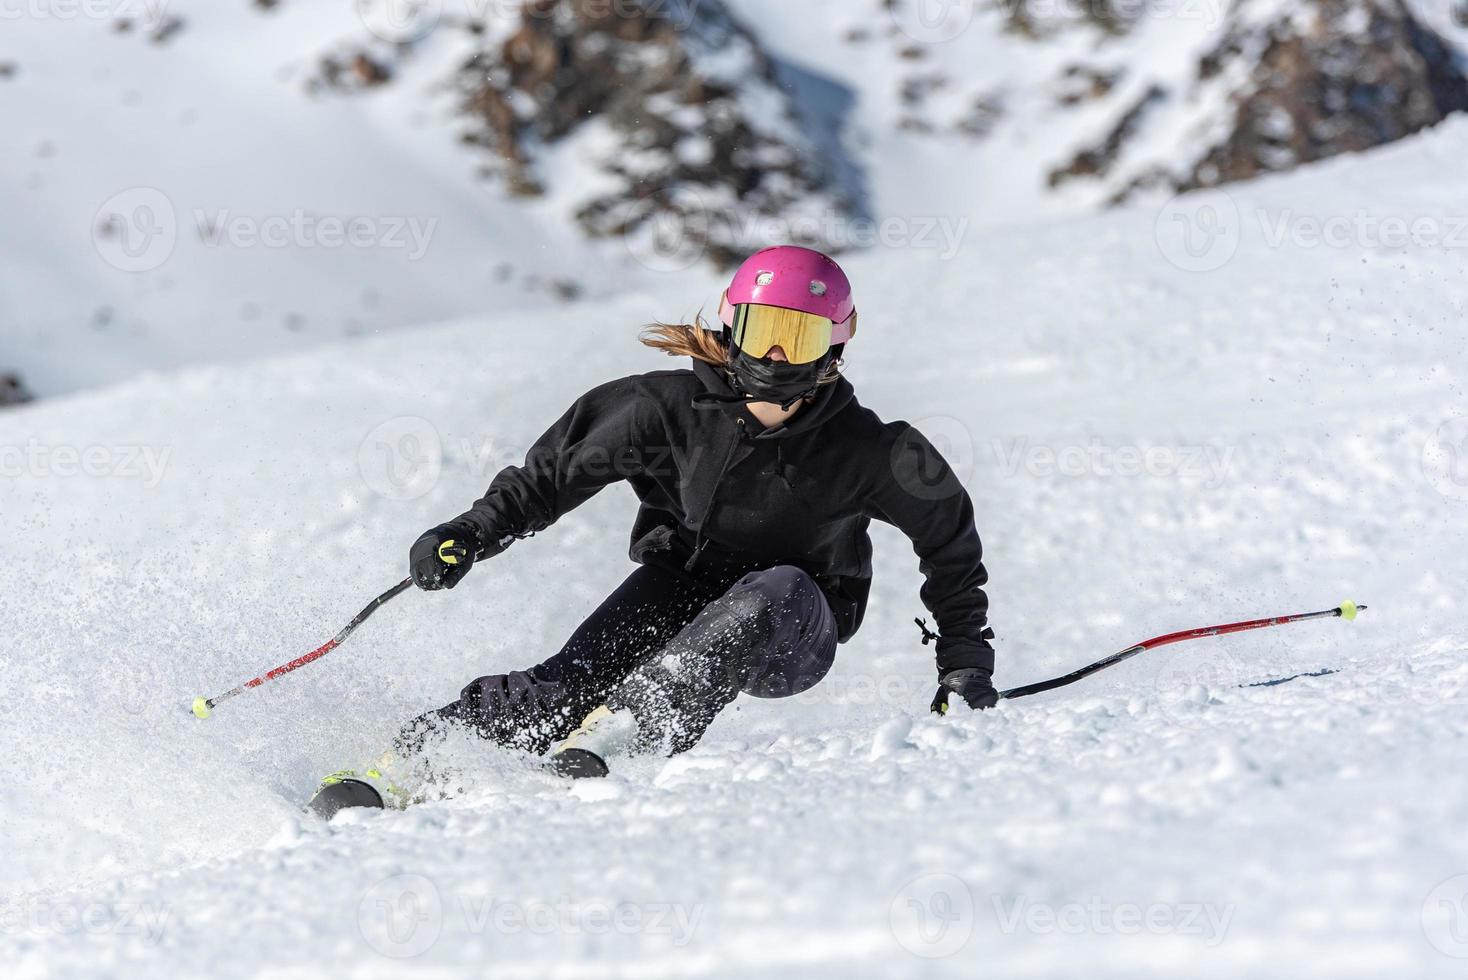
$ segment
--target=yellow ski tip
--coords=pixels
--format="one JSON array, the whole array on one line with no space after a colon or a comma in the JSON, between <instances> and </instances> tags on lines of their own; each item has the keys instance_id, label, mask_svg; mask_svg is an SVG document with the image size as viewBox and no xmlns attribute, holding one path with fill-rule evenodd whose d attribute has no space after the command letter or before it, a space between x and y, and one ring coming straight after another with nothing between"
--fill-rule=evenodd
<instances>
[{"instance_id":1,"label":"yellow ski tip","mask_svg":"<svg viewBox=\"0 0 1468 980\"><path fill-rule=\"evenodd\" d=\"M206 698L202 697L198 697L193 701L192 708L192 713L197 717L201 719L206 719L212 716L212 710L209 706Z\"/></svg>"},{"instance_id":2,"label":"yellow ski tip","mask_svg":"<svg viewBox=\"0 0 1468 980\"><path fill-rule=\"evenodd\" d=\"M1353 600L1346 600L1338 607L1342 618L1348 621L1353 621L1357 616L1359 611L1363 610L1368 607L1363 605L1359 606Z\"/></svg>"}]
</instances>

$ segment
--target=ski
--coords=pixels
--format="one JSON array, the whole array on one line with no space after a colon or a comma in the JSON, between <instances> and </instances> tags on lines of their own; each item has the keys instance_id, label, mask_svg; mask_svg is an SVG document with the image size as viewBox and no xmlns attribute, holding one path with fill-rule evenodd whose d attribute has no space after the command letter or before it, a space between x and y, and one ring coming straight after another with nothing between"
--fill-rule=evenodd
<instances>
[{"instance_id":1,"label":"ski","mask_svg":"<svg viewBox=\"0 0 1468 980\"><path fill-rule=\"evenodd\" d=\"M329 820L343 809L356 808L386 809L381 793L368 783L351 777L328 777L329 781L316 792L306 806L308 811L325 820Z\"/></svg>"},{"instance_id":2,"label":"ski","mask_svg":"<svg viewBox=\"0 0 1468 980\"><path fill-rule=\"evenodd\" d=\"M408 794L391 783L378 768L362 771L340 770L325 777L317 791L304 807L306 811L328 820L344 809L358 808L377 809L403 809L415 800L409 798Z\"/></svg>"},{"instance_id":3,"label":"ski","mask_svg":"<svg viewBox=\"0 0 1468 980\"><path fill-rule=\"evenodd\" d=\"M570 779L603 778L609 775L609 768L603 758L588 750L574 747L560 750L553 755L547 763L547 769L559 776Z\"/></svg>"}]
</instances>

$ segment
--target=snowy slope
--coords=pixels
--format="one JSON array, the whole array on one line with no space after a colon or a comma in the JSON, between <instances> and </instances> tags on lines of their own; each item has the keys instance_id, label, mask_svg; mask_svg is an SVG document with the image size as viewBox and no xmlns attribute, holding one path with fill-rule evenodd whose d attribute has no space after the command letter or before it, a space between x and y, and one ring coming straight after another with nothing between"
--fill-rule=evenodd
<instances>
[{"instance_id":1,"label":"snowy slope","mask_svg":"<svg viewBox=\"0 0 1468 980\"><path fill-rule=\"evenodd\" d=\"M367 758L409 716L450 699L472 676L538 661L624 573L630 494L615 488L444 594L406 594L327 660L196 721L185 706L317 644L403 572L404 549L421 529L459 510L578 393L605 377L662 366L633 342L636 325L712 304L717 280L694 276L598 305L451 322L241 366L190 367L0 415L0 446L29 447L25 473L0 481L6 560L0 564L0 840L0 956L8 976L402 976L972 975L1460 976L1468 793L1461 775L1468 695L1463 424L1465 249L1452 213L1468 128L1460 123L1381 151L1157 211L1139 209L970 238L952 262L920 249L876 251L849 261L864 316L849 368L865 404L928 430L966 478L988 548L1001 686L1042 679L1159 632L1216 621L1329 607L1348 595L1373 606L1355 625L1331 621L1198 643L1144 656L1078 686L973 715L930 720L931 654L916 644L917 574L905 541L878 528L876 585L867 624L820 687L788 703L739 703L687 757L627 766L605 783L567 787L503 753L460 745L471 772L458 799L321 826L296 814L321 773ZM1437 243L1381 245L1382 218L1442 232ZM1310 220L1354 223L1334 244L1311 245ZM1268 688L1237 685L1325 668L1339 672ZM91 451L88 477L58 447Z\"/></svg>"},{"instance_id":2,"label":"snowy slope","mask_svg":"<svg viewBox=\"0 0 1468 980\"><path fill-rule=\"evenodd\" d=\"M0 38L0 60L14 60L16 75L0 85L6 139L0 142L0 251L0 366L19 368L37 393L47 395L127 378L143 370L316 347L333 340L469 313L554 305L553 281L571 280L592 296L646 274L627 249L595 249L542 206L508 200L473 177L474 160L458 146L442 84L443 58L404 61L396 85L357 98L307 97L306 84L320 57L364 32L351 3L283 4L266 15L250 4L176 1L163 12L184 19L183 30L164 45L149 42L143 27L160 22L159 4L61 5L74 13L7 17ZM117 33L112 19L85 16L90 10L143 14L132 33ZM104 231L109 214L120 215L127 230Z\"/></svg>"},{"instance_id":3,"label":"snowy slope","mask_svg":"<svg viewBox=\"0 0 1468 980\"><path fill-rule=\"evenodd\" d=\"M475 128L457 103L478 69L465 67L476 50L495 51L521 22L520 3L359 0L275 3L119 0L81 4L17 3L0 33L0 174L0 370L18 370L42 397L135 377L140 371L305 350L340 339L457 317L549 308L567 294L600 297L631 287L661 290L704 250L676 240L660 255L643 225L627 240L587 241L575 218L581 208L641 186L606 172L615 163L636 174L666 157L701 152L699 141L639 149L644 132L613 134L605 117L594 117L558 143L521 145L546 196L516 199L501 182L479 179L493 155L461 143ZM693 212L682 221L649 222L658 232L697 238L700 223L735 225L713 239L733 252L804 236L858 251L875 238L945 254L968 231L1091 212L1144 178L1181 179L1233 126L1231 102L1257 78L1262 32L1292 8L1275 0L1162 0L1146 4L987 4L922 0L727 0L727 7L771 58L789 105L751 64L751 52L688 44L688 59L705 76L730 83L744 116L794 147L816 143L834 178L816 191L796 180L789 199L768 193L763 223L754 204L729 202L730 187L684 180L669 190ZM327 56L342 64L364 50L391 67L391 82L352 93L310 88ZM1099 146L1141 105L1105 172L1050 185L1050 176ZM1413 0L1405 8L1452 47L1468 38L1452 0ZM1200 79L1201 62L1236 31L1244 51L1213 79ZM699 109L653 98L632 119L699 116ZM647 4L682 29L697 21L685 0ZM1120 15L1126 30L1108 34L1080 15L1083 9ZM1300 6L1303 31L1321 4L1339 11L1396 4L1318 2ZM586 220L605 234L625 221L619 207ZM793 105L808 120L802 137L783 116ZM1372 76L1343 54L1333 71ZM1021 13L1041 21L1029 37L1014 28ZM175 18L182 27L159 44L150 37ZM1324 32L1363 22L1339 12ZM516 112L543 109L521 90ZM755 176L747 168L723 179L738 186ZM1372 89L1353 97L1394 103ZM381 34L417 42L395 48Z\"/></svg>"}]
</instances>

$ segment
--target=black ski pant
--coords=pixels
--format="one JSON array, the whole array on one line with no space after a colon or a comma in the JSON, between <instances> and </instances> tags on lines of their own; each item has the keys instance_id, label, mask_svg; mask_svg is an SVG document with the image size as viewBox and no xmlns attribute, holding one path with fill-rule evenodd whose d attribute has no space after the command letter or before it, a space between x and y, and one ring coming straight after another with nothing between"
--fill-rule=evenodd
<instances>
[{"instance_id":1,"label":"black ski pant","mask_svg":"<svg viewBox=\"0 0 1468 980\"><path fill-rule=\"evenodd\" d=\"M811 576L789 564L751 572L733 581L705 581L654 566L639 566L577 629L559 652L531 670L479 678L465 687L458 700L424 718L467 722L487 738L538 753L570 734L590 711L601 705L630 709L638 720L644 749L677 753L693 745L721 709L742 692L762 698L786 697L810 689L827 673L834 659L838 633L832 610Z\"/></svg>"}]
</instances>

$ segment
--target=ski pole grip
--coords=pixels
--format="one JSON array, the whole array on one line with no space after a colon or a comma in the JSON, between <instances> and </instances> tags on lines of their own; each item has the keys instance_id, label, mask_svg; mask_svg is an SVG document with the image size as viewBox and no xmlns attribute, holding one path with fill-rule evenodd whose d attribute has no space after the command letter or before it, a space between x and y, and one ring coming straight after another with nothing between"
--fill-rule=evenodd
<instances>
[{"instance_id":1,"label":"ski pole grip","mask_svg":"<svg viewBox=\"0 0 1468 980\"><path fill-rule=\"evenodd\" d=\"M448 540L441 543L437 550L437 555L443 563L452 566L457 565L463 559L469 555L467 549L457 544L456 540Z\"/></svg>"}]
</instances>

